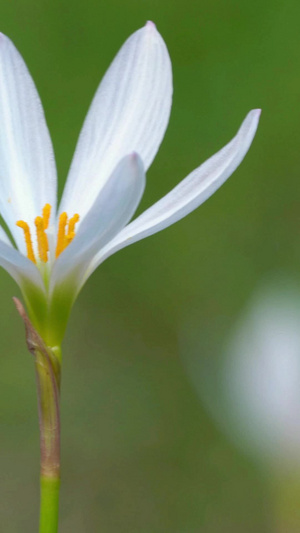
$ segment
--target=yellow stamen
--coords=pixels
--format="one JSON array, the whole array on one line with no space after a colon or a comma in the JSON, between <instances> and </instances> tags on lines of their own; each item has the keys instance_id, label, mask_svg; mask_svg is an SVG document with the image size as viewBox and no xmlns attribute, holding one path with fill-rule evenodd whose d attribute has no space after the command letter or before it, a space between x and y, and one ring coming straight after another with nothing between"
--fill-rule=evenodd
<instances>
[{"instance_id":1,"label":"yellow stamen","mask_svg":"<svg viewBox=\"0 0 300 533\"><path fill-rule=\"evenodd\" d=\"M68 219L66 211L60 214L59 221L57 239L56 254L56 258L60 255L67 245L66 238L66 234L65 232Z\"/></svg>"},{"instance_id":2,"label":"yellow stamen","mask_svg":"<svg viewBox=\"0 0 300 533\"><path fill-rule=\"evenodd\" d=\"M45 232L44 220L41 216L37 216L35 219L36 232L37 236L37 241L39 258L45 263L46 263L48 259L48 255L47 253L49 248L48 244L48 240L47 236Z\"/></svg>"},{"instance_id":3,"label":"yellow stamen","mask_svg":"<svg viewBox=\"0 0 300 533\"><path fill-rule=\"evenodd\" d=\"M30 231L29 226L27 223L22 220L20 220L16 222L17 226L23 229L24 233L25 242L27 251L27 256L32 262L36 263L35 255L34 254Z\"/></svg>"},{"instance_id":4,"label":"yellow stamen","mask_svg":"<svg viewBox=\"0 0 300 533\"><path fill-rule=\"evenodd\" d=\"M48 228L51 211L51 205L47 203L44 207L42 211L42 215L44 223L44 230L46 230Z\"/></svg>"},{"instance_id":5,"label":"yellow stamen","mask_svg":"<svg viewBox=\"0 0 300 533\"><path fill-rule=\"evenodd\" d=\"M40 260L45 263L48 261L49 244L46 230L48 229L52 207L47 202L42 211L42 216L37 216L34 221L36 228L38 255ZM78 214L73 215L69 220L66 212L62 212L59 218L58 231L57 235L56 258L60 255L65 248L71 243L75 236L75 227L80 218ZM15 224L19 227L23 229L27 252L27 257L36 264L36 260L31 237L30 229L28 224L22 220L20 220Z\"/></svg>"},{"instance_id":6,"label":"yellow stamen","mask_svg":"<svg viewBox=\"0 0 300 533\"><path fill-rule=\"evenodd\" d=\"M76 224L79 220L80 219L79 214L75 214L69 221L68 226L68 232L66 236L66 247L74 239L75 235L75 226Z\"/></svg>"}]
</instances>

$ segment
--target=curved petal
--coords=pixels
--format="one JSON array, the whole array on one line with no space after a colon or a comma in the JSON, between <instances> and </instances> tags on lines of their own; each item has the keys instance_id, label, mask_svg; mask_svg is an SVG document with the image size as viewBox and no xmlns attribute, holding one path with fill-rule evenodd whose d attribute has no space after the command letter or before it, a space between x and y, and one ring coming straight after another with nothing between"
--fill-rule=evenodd
<instances>
[{"instance_id":1,"label":"curved petal","mask_svg":"<svg viewBox=\"0 0 300 533\"><path fill-rule=\"evenodd\" d=\"M139 153L147 170L153 160L162 140L168 123L171 105L172 91L172 76L170 59L165 43L153 24L149 22L146 26L133 34L125 43L110 66L99 87L94 98L82 129L69 174L62 200L60 211L77 212L82 216L88 211L98 193L122 157L131 152Z\"/></svg>"},{"instance_id":2,"label":"curved petal","mask_svg":"<svg viewBox=\"0 0 300 533\"><path fill-rule=\"evenodd\" d=\"M257 129L260 114L260 110L252 110L246 117L237 134L228 144L194 171L182 181L170 192L123 229L118 235L101 250L93 260L89 270L89 274L109 256L128 245L153 234L165 228L179 220L195 209L213 194L237 168L246 154L251 144Z\"/></svg>"},{"instance_id":3,"label":"curved petal","mask_svg":"<svg viewBox=\"0 0 300 533\"><path fill-rule=\"evenodd\" d=\"M15 280L22 290L26 289L27 284L34 286L44 293L45 291L43 282L39 271L33 262L23 255L10 244L6 242L2 239L3 236L1 231L0 250L0 266L4 268L12 277Z\"/></svg>"},{"instance_id":4,"label":"curved petal","mask_svg":"<svg viewBox=\"0 0 300 533\"><path fill-rule=\"evenodd\" d=\"M1 241L5 243L9 246L12 247L12 244L5 230L4 230L2 226L0 226L0 243Z\"/></svg>"},{"instance_id":5,"label":"curved petal","mask_svg":"<svg viewBox=\"0 0 300 533\"><path fill-rule=\"evenodd\" d=\"M143 164L139 156L134 153L123 158L114 171L94 202L92 207L82 222L74 239L54 263L50 286L51 291L58 287L71 285L75 290L75 294L80 289L82 277L92 259L97 252L123 228L133 215L144 191L145 179Z\"/></svg>"},{"instance_id":6,"label":"curved petal","mask_svg":"<svg viewBox=\"0 0 300 533\"><path fill-rule=\"evenodd\" d=\"M42 208L47 202L55 207L56 197L56 172L52 147L40 100L32 79L22 58L11 41L4 35L0 33L0 212L9 227L14 238L20 250L25 253L25 244L22 231L15 226L16 221L21 219L29 223L33 228L33 221L36 216L41 214Z\"/></svg>"}]
</instances>

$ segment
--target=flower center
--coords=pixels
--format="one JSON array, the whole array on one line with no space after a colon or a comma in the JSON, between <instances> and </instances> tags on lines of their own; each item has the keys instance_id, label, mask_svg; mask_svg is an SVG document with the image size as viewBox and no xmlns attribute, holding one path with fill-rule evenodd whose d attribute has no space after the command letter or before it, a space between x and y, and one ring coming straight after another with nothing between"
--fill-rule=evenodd
<instances>
[{"instance_id":1,"label":"flower center","mask_svg":"<svg viewBox=\"0 0 300 533\"><path fill-rule=\"evenodd\" d=\"M36 229L36 234L38 254L40 261L47 263L48 259L49 245L46 230L48 229L51 210L51 204L46 204L42 211L42 216L37 216L34 222ZM75 236L75 226L80 217L76 214L68 220L68 216L66 212L62 212L59 218L55 256L57 258L67 246L71 243ZM37 262L33 247L30 229L28 223L22 220L16 222L17 226L23 229L28 258L36 264Z\"/></svg>"}]
</instances>

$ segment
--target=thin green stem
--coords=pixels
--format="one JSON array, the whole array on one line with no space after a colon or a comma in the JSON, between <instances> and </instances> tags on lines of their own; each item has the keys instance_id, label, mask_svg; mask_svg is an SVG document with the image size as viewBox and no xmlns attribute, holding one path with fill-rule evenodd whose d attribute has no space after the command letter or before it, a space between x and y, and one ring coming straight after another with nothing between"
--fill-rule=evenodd
<instances>
[{"instance_id":1,"label":"thin green stem","mask_svg":"<svg viewBox=\"0 0 300 533\"><path fill-rule=\"evenodd\" d=\"M60 362L57 357L57 350L53 351L50 347L43 347L43 350L35 350L36 362L35 360L38 393L40 436L41 460L40 511L40 533L57 533L58 527L59 494L60 480L60 415L59 396L60 374Z\"/></svg>"},{"instance_id":2,"label":"thin green stem","mask_svg":"<svg viewBox=\"0 0 300 533\"><path fill-rule=\"evenodd\" d=\"M61 346L49 346L35 329L27 315L22 304L18 299L14 298L15 305L24 322L28 349L34 357L36 376L39 418L41 459L40 463L41 473L40 516L40 533L57 533L58 527L59 494L60 480L60 390L61 368Z\"/></svg>"},{"instance_id":3,"label":"thin green stem","mask_svg":"<svg viewBox=\"0 0 300 533\"><path fill-rule=\"evenodd\" d=\"M60 478L55 478L41 476L40 493L40 526L39 533L57 533L58 529L58 518L59 500Z\"/></svg>"}]
</instances>

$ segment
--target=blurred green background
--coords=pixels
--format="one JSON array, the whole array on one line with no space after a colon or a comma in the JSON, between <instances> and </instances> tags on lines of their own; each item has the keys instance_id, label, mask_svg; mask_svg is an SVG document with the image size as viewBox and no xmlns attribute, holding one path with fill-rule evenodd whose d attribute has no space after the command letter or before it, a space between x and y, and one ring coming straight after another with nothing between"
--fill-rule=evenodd
<instances>
[{"instance_id":1,"label":"blurred green background","mask_svg":"<svg viewBox=\"0 0 300 533\"><path fill-rule=\"evenodd\" d=\"M125 39L149 19L155 21L168 46L173 65L175 94L170 124L163 144L148 174L148 186L139 212L172 188L182 178L231 139L249 109L261 106L263 113L258 133L247 157L231 179L211 199L183 221L161 233L120 252L103 264L85 286L74 308L64 346L62 402L62 488L60 532L147 533L252 533L274 532L274 505L268 479L256 464L240 452L218 430L198 398L185 370L182 334L188 327L198 328L200 357L220 357L228 331L259 281L277 270L298 276L300 261L300 60L300 6L298 0L223 0L131 0L125 1L12 0L0 4L0 29L15 42L27 63L42 99L56 154L61 191L81 126L98 82ZM25 349L23 328L10 298L20 292L6 273L1 271L0 347L0 405L1 421L0 464L0 531L29 533L37 530L39 459L38 429L33 362Z\"/></svg>"}]
</instances>

